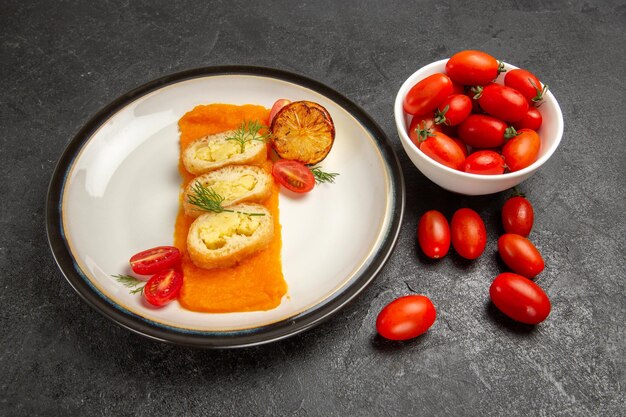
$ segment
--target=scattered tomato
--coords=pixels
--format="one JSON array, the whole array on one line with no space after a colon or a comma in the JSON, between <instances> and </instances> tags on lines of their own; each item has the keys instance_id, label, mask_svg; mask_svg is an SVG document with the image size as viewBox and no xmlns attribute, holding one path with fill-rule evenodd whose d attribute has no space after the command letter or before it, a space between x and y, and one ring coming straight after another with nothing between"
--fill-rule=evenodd
<instances>
[{"instance_id":1,"label":"scattered tomato","mask_svg":"<svg viewBox=\"0 0 626 417\"><path fill-rule=\"evenodd\" d=\"M501 236L498 241L498 251L503 262L516 273L524 276L528 278L533 278L543 270L545 265L542 257L540 253L530 240L520 235L508 233Z\"/></svg>"},{"instance_id":2,"label":"scattered tomato","mask_svg":"<svg viewBox=\"0 0 626 417\"><path fill-rule=\"evenodd\" d=\"M130 258L130 266L133 272L140 275L151 275L165 269L172 268L180 262L181 256L179 251L176 247L168 246L160 246L137 253Z\"/></svg>"},{"instance_id":3,"label":"scattered tomato","mask_svg":"<svg viewBox=\"0 0 626 417\"><path fill-rule=\"evenodd\" d=\"M269 119L269 125L271 125L271 123L275 116L282 108L291 103L291 101L287 99L278 99L273 105L270 112Z\"/></svg>"},{"instance_id":4,"label":"scattered tomato","mask_svg":"<svg viewBox=\"0 0 626 417\"><path fill-rule=\"evenodd\" d=\"M454 248L461 257L468 259L476 259L483 253L486 245L487 237L485 225L478 213L471 209L467 208L461 208L454 213L451 222L451 241Z\"/></svg>"},{"instance_id":5,"label":"scattered tomato","mask_svg":"<svg viewBox=\"0 0 626 417\"><path fill-rule=\"evenodd\" d=\"M534 220L534 211L532 205L526 198L519 196L514 196L506 201L502 209L502 223L506 233L513 233L524 237L528 237L532 228Z\"/></svg>"},{"instance_id":6,"label":"scattered tomato","mask_svg":"<svg viewBox=\"0 0 626 417\"><path fill-rule=\"evenodd\" d=\"M502 154L505 158L505 162L510 171L518 171L529 166L537 160L541 145L541 141L538 135L535 131L528 129L521 129L516 136L509 140L502 148Z\"/></svg>"},{"instance_id":7,"label":"scattered tomato","mask_svg":"<svg viewBox=\"0 0 626 417\"><path fill-rule=\"evenodd\" d=\"M396 299L383 308L379 314L376 321L376 328L378 333L383 337L390 340L406 340L414 338L426 332L433 324L436 318L436 311L434 306L428 297L421 295L408 295Z\"/></svg>"},{"instance_id":8,"label":"scattered tomato","mask_svg":"<svg viewBox=\"0 0 626 417\"><path fill-rule=\"evenodd\" d=\"M458 134L461 140L470 146L481 149L488 148L495 148L504 144L506 138L514 134L508 128L507 124L501 120L488 115L478 115L472 114L458 126Z\"/></svg>"},{"instance_id":9,"label":"scattered tomato","mask_svg":"<svg viewBox=\"0 0 626 417\"><path fill-rule=\"evenodd\" d=\"M450 58L446 64L446 72L450 78L454 81L464 85L485 85L496 79L499 73L500 64L495 58L488 54L480 51L472 50L465 50L455 54Z\"/></svg>"},{"instance_id":10,"label":"scattered tomato","mask_svg":"<svg viewBox=\"0 0 626 417\"><path fill-rule=\"evenodd\" d=\"M420 150L425 154L436 161L453 169L462 170L465 159L464 153L460 146L456 142L446 135L440 132L435 131L425 140L420 143Z\"/></svg>"},{"instance_id":11,"label":"scattered tomato","mask_svg":"<svg viewBox=\"0 0 626 417\"><path fill-rule=\"evenodd\" d=\"M277 181L286 188L297 193L305 193L311 191L315 184L315 177L309 168L305 165L297 161L292 160L280 159L273 164L272 170L272 174Z\"/></svg>"},{"instance_id":12,"label":"scattered tomato","mask_svg":"<svg viewBox=\"0 0 626 417\"><path fill-rule=\"evenodd\" d=\"M524 323L534 325L542 322L547 318L551 310L551 304L545 292L534 282L522 276L512 273L502 273L495 278L490 288L490 297L495 306L506 315L514 320Z\"/></svg>"},{"instance_id":13,"label":"scattered tomato","mask_svg":"<svg viewBox=\"0 0 626 417\"><path fill-rule=\"evenodd\" d=\"M496 152L491 150L481 150L471 154L466 158L464 171L468 173L487 175L496 175L504 173L505 169L504 158Z\"/></svg>"},{"instance_id":14,"label":"scattered tomato","mask_svg":"<svg viewBox=\"0 0 626 417\"><path fill-rule=\"evenodd\" d=\"M444 124L450 126L455 126L459 124L469 116L472 110L472 100L467 96L463 94L452 94L445 99L438 107L435 113L435 124Z\"/></svg>"},{"instance_id":15,"label":"scattered tomato","mask_svg":"<svg viewBox=\"0 0 626 417\"><path fill-rule=\"evenodd\" d=\"M162 306L177 298L178 295L183 283L183 277L182 273L174 269L166 269L156 274L148 281L144 287L143 292L144 297L148 303L158 307Z\"/></svg>"},{"instance_id":16,"label":"scattered tomato","mask_svg":"<svg viewBox=\"0 0 626 417\"><path fill-rule=\"evenodd\" d=\"M430 258L436 259L441 258L447 254L450 246L450 227L445 217L441 212L434 210L430 210L422 215L418 223L417 235L419 244L424 254Z\"/></svg>"},{"instance_id":17,"label":"scattered tomato","mask_svg":"<svg viewBox=\"0 0 626 417\"><path fill-rule=\"evenodd\" d=\"M526 115L522 119L518 121L513 123L514 128L519 130L522 129L530 129L536 131L539 129L542 124L543 119L541 114L538 109L530 105Z\"/></svg>"},{"instance_id":18,"label":"scattered tomato","mask_svg":"<svg viewBox=\"0 0 626 417\"><path fill-rule=\"evenodd\" d=\"M487 113L504 121L513 122L520 120L525 116L528 110L529 106L528 102L524 96L516 90L512 88L498 84L490 84L484 87L479 99L480 107Z\"/></svg>"},{"instance_id":19,"label":"scattered tomato","mask_svg":"<svg viewBox=\"0 0 626 417\"><path fill-rule=\"evenodd\" d=\"M404 100L404 108L405 112L414 115L424 114L434 110L440 104L451 94L453 89L452 82L449 77L441 73L436 73L422 80L410 89Z\"/></svg>"},{"instance_id":20,"label":"scattered tomato","mask_svg":"<svg viewBox=\"0 0 626 417\"><path fill-rule=\"evenodd\" d=\"M504 81L505 85L514 89L521 93L530 103L537 103L541 101L548 88L547 86L543 86L537 77L529 71L522 69L514 69L507 72Z\"/></svg>"}]
</instances>

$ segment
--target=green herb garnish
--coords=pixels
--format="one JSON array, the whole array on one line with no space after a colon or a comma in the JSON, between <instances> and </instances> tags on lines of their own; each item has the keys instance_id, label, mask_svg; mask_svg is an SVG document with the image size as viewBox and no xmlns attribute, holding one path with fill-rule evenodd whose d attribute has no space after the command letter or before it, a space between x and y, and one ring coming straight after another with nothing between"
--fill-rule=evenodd
<instances>
[{"instance_id":1,"label":"green herb garnish","mask_svg":"<svg viewBox=\"0 0 626 417\"><path fill-rule=\"evenodd\" d=\"M142 291L146 283L132 276L128 275L121 275L112 275L117 281L126 287L132 289L128 292L133 295Z\"/></svg>"},{"instance_id":2,"label":"green herb garnish","mask_svg":"<svg viewBox=\"0 0 626 417\"><path fill-rule=\"evenodd\" d=\"M268 134L260 134L259 131L264 127L256 121L243 122L239 128L235 131L235 135L231 137L226 138L225 140L230 141L234 141L240 144L242 154L245 150L246 143L254 141L258 141L265 142L269 139L270 135Z\"/></svg>"},{"instance_id":3,"label":"green herb garnish","mask_svg":"<svg viewBox=\"0 0 626 417\"><path fill-rule=\"evenodd\" d=\"M203 210L217 213L226 212L234 212L244 214L250 216L264 216L264 213L246 213L224 208L221 203L226 199L211 188L203 185L197 180L192 187L192 193L188 197L188 202Z\"/></svg>"},{"instance_id":4,"label":"green herb garnish","mask_svg":"<svg viewBox=\"0 0 626 417\"><path fill-rule=\"evenodd\" d=\"M339 174L340 173L331 173L322 171L321 167L312 167L314 168L310 168L310 169L314 176L317 184L324 183L334 183L335 179Z\"/></svg>"}]
</instances>

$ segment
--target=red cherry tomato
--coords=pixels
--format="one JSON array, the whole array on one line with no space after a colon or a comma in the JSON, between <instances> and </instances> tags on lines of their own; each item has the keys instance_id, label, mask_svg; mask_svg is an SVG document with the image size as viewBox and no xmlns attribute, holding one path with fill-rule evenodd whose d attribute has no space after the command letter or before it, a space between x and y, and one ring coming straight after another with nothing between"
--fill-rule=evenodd
<instances>
[{"instance_id":1,"label":"red cherry tomato","mask_svg":"<svg viewBox=\"0 0 626 417\"><path fill-rule=\"evenodd\" d=\"M421 142L427 138L428 134L432 133L436 131L443 132L442 126L435 123L433 113L429 113L424 115L414 116L411 121L408 132L409 137L414 144L419 147L421 138Z\"/></svg>"},{"instance_id":2,"label":"red cherry tomato","mask_svg":"<svg viewBox=\"0 0 626 417\"><path fill-rule=\"evenodd\" d=\"M512 273L502 273L495 278L490 288L490 297L495 306L506 315L514 320L524 323L534 325L542 322L547 318L551 310L551 304L545 292L534 282L522 276Z\"/></svg>"},{"instance_id":3,"label":"red cherry tomato","mask_svg":"<svg viewBox=\"0 0 626 417\"><path fill-rule=\"evenodd\" d=\"M450 228L445 217L441 212L434 210L430 210L423 214L419 220L417 232L419 245L426 256L433 259L441 258L447 254L450 246Z\"/></svg>"},{"instance_id":4,"label":"red cherry tomato","mask_svg":"<svg viewBox=\"0 0 626 417\"><path fill-rule=\"evenodd\" d=\"M488 150L481 150L483 151L478 151L471 154L466 158L464 171L468 173L487 175L494 175L503 174L505 170L505 166L504 159L501 155L494 151Z\"/></svg>"},{"instance_id":5,"label":"red cherry tomato","mask_svg":"<svg viewBox=\"0 0 626 417\"><path fill-rule=\"evenodd\" d=\"M540 253L530 240L517 234L508 233L501 236L498 240L498 250L501 258L506 265L514 272L529 278L533 278L543 270L545 265L542 257Z\"/></svg>"},{"instance_id":6,"label":"red cherry tomato","mask_svg":"<svg viewBox=\"0 0 626 417\"><path fill-rule=\"evenodd\" d=\"M404 100L404 111L412 115L420 115L432 111L448 97L452 92L453 87L450 78L444 74L440 73L436 73L422 80L410 89Z\"/></svg>"},{"instance_id":7,"label":"red cherry tomato","mask_svg":"<svg viewBox=\"0 0 626 417\"><path fill-rule=\"evenodd\" d=\"M513 123L514 128L518 130L523 129L530 129L536 131L539 129L542 124L542 116L538 109L534 107L530 106L526 114L522 119L518 121Z\"/></svg>"},{"instance_id":8,"label":"red cherry tomato","mask_svg":"<svg viewBox=\"0 0 626 417\"><path fill-rule=\"evenodd\" d=\"M493 57L483 52L474 50L465 50L455 54L450 58L446 64L446 72L450 78L454 81L464 85L485 85L493 81L499 74L500 63Z\"/></svg>"},{"instance_id":9,"label":"red cherry tomato","mask_svg":"<svg viewBox=\"0 0 626 417\"><path fill-rule=\"evenodd\" d=\"M523 69L514 69L507 72L504 81L505 85L514 89L521 93L530 103L539 103L543 98L543 96L547 90L547 86L543 86L537 77L532 73Z\"/></svg>"},{"instance_id":10,"label":"red cherry tomato","mask_svg":"<svg viewBox=\"0 0 626 417\"><path fill-rule=\"evenodd\" d=\"M466 157L467 158L469 152L468 151L467 145L464 142L457 138L453 137L450 138L461 148L461 149L465 158Z\"/></svg>"},{"instance_id":11,"label":"red cherry tomato","mask_svg":"<svg viewBox=\"0 0 626 417\"><path fill-rule=\"evenodd\" d=\"M449 137L441 132L434 132L427 139L420 143L420 150L425 154L436 161L453 169L462 170L465 159L464 153L460 146Z\"/></svg>"},{"instance_id":12,"label":"red cherry tomato","mask_svg":"<svg viewBox=\"0 0 626 417\"><path fill-rule=\"evenodd\" d=\"M528 129L521 129L518 133L518 135L509 140L502 149L502 154L505 158L505 162L510 171L514 172L520 170L529 166L537 160L541 145L541 141L538 135L535 131Z\"/></svg>"},{"instance_id":13,"label":"red cherry tomato","mask_svg":"<svg viewBox=\"0 0 626 417\"><path fill-rule=\"evenodd\" d=\"M434 306L428 297L421 295L408 295L399 298L393 301L382 309L377 318L376 323L377 332L383 337L390 340L406 340L414 338L426 332L436 320L436 311Z\"/></svg>"},{"instance_id":14,"label":"red cherry tomato","mask_svg":"<svg viewBox=\"0 0 626 417\"><path fill-rule=\"evenodd\" d=\"M172 268L180 262L181 256L179 251L176 247L168 246L160 246L137 253L130 258L130 266L133 272L140 275L151 275L165 269Z\"/></svg>"},{"instance_id":15,"label":"red cherry tomato","mask_svg":"<svg viewBox=\"0 0 626 417\"><path fill-rule=\"evenodd\" d=\"M534 220L534 211L532 205L526 198L519 196L515 196L506 201L502 209L502 223L506 233L512 233L526 237L530 234Z\"/></svg>"},{"instance_id":16,"label":"red cherry tomato","mask_svg":"<svg viewBox=\"0 0 626 417\"><path fill-rule=\"evenodd\" d=\"M272 174L274 177L281 185L290 190L297 193L305 193L311 191L315 184L315 177L309 168L305 165L297 161L282 159L274 162L272 169Z\"/></svg>"},{"instance_id":17,"label":"red cherry tomato","mask_svg":"<svg viewBox=\"0 0 626 417\"><path fill-rule=\"evenodd\" d=\"M454 248L461 257L468 259L476 259L483 253L486 245L487 238L485 225L480 216L475 211L468 208L461 208L454 213L451 222L451 241Z\"/></svg>"},{"instance_id":18,"label":"red cherry tomato","mask_svg":"<svg viewBox=\"0 0 626 417\"><path fill-rule=\"evenodd\" d=\"M498 84L489 84L483 88L479 101L480 107L487 113L493 116L509 122L514 122L520 120L526 115L529 106L528 102L524 96L516 90L509 87Z\"/></svg>"},{"instance_id":19,"label":"red cherry tomato","mask_svg":"<svg viewBox=\"0 0 626 417\"><path fill-rule=\"evenodd\" d=\"M468 145L478 149L491 148L496 148L504 144L506 137L510 136L507 124L501 120L488 115L470 115L467 119L460 124L457 129L460 139Z\"/></svg>"},{"instance_id":20,"label":"red cherry tomato","mask_svg":"<svg viewBox=\"0 0 626 417\"><path fill-rule=\"evenodd\" d=\"M453 87L451 95L452 94L465 94L465 86L461 84L454 81L452 81Z\"/></svg>"},{"instance_id":21,"label":"red cherry tomato","mask_svg":"<svg viewBox=\"0 0 626 417\"><path fill-rule=\"evenodd\" d=\"M271 125L271 123L277 113L286 105L291 103L291 101L287 99L278 99L273 105L270 112L268 125Z\"/></svg>"},{"instance_id":22,"label":"red cherry tomato","mask_svg":"<svg viewBox=\"0 0 626 417\"><path fill-rule=\"evenodd\" d=\"M435 124L444 124L450 126L455 126L459 124L469 116L472 110L472 100L467 96L463 94L452 94L445 99L438 107L435 113Z\"/></svg>"},{"instance_id":23,"label":"red cherry tomato","mask_svg":"<svg viewBox=\"0 0 626 417\"><path fill-rule=\"evenodd\" d=\"M174 269L168 269L162 271L151 277L144 287L143 292L144 297L148 303L158 307L162 306L177 298L183 283L183 277L182 273Z\"/></svg>"}]
</instances>

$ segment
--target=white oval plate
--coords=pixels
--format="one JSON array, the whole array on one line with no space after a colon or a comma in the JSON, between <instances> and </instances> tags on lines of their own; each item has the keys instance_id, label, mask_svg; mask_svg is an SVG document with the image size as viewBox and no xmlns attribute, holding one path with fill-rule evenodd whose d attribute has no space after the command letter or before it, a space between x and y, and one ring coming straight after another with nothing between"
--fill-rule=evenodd
<instances>
[{"instance_id":1,"label":"white oval plate","mask_svg":"<svg viewBox=\"0 0 626 417\"><path fill-rule=\"evenodd\" d=\"M371 281L387 259L397 237L404 207L404 182L398 160L383 132L365 112L340 94L317 82L288 72L258 67L209 67L183 72L156 80L124 95L95 115L71 142L57 165L48 193L47 222L49 243L58 265L74 289L92 306L121 325L146 336L179 344L208 347L228 347L252 345L280 339L307 329L327 318L353 298ZM340 173L334 184L322 184L302 197L282 192L279 201L283 243L282 253L283 271L289 290L277 308L267 311L221 314L198 313L183 309L176 300L161 309L152 308L110 276L129 273L128 260L132 254L151 247L172 244L181 182L178 171L179 143L178 119L197 105L210 103L259 104L269 108L277 98L315 101L327 108L335 122L336 138L332 151L320 165L327 171Z\"/></svg>"}]
</instances>

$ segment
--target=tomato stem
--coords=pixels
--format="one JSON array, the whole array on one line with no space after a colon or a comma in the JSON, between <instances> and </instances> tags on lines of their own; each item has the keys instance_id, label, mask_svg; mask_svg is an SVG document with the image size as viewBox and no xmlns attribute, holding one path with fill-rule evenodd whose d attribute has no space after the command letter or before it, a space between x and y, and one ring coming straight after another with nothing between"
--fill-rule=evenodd
<instances>
[{"instance_id":1,"label":"tomato stem","mask_svg":"<svg viewBox=\"0 0 626 417\"><path fill-rule=\"evenodd\" d=\"M417 135L418 142L421 143L428 139L430 137L435 136L428 128L424 127L424 128L419 127L415 129L415 131Z\"/></svg>"},{"instance_id":2,"label":"tomato stem","mask_svg":"<svg viewBox=\"0 0 626 417\"><path fill-rule=\"evenodd\" d=\"M512 189L513 193L511 197L509 198L518 197L526 198L526 195L522 192L521 192L517 186L514 186Z\"/></svg>"},{"instance_id":3,"label":"tomato stem","mask_svg":"<svg viewBox=\"0 0 626 417\"><path fill-rule=\"evenodd\" d=\"M500 61L496 61L498 62L498 69L497 71L498 75L502 73L507 71L505 67L504 62Z\"/></svg>"},{"instance_id":4,"label":"tomato stem","mask_svg":"<svg viewBox=\"0 0 626 417\"><path fill-rule=\"evenodd\" d=\"M470 88L470 92L474 94L472 97L475 101L476 100L480 99L481 96L483 91L483 88L484 87L476 85L478 86L473 86Z\"/></svg>"},{"instance_id":5,"label":"tomato stem","mask_svg":"<svg viewBox=\"0 0 626 417\"><path fill-rule=\"evenodd\" d=\"M510 139L514 137L519 135L519 134L513 126L509 126L505 131L504 136L506 139Z\"/></svg>"},{"instance_id":6,"label":"tomato stem","mask_svg":"<svg viewBox=\"0 0 626 417\"><path fill-rule=\"evenodd\" d=\"M543 88L541 88L534 83L532 79L528 78L528 80L536 92L536 96L530 100L535 104L535 107L539 107L542 103L540 103L543 99L544 94L548 91L548 86L544 84Z\"/></svg>"},{"instance_id":7,"label":"tomato stem","mask_svg":"<svg viewBox=\"0 0 626 417\"><path fill-rule=\"evenodd\" d=\"M441 110L437 109L435 112L434 116L434 123L438 125L441 124L449 125L449 122L445 115L449 109L449 105L447 105Z\"/></svg>"}]
</instances>

